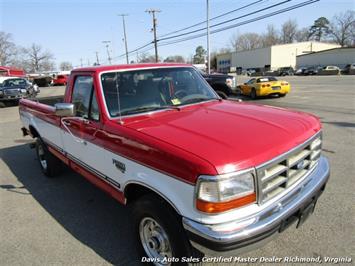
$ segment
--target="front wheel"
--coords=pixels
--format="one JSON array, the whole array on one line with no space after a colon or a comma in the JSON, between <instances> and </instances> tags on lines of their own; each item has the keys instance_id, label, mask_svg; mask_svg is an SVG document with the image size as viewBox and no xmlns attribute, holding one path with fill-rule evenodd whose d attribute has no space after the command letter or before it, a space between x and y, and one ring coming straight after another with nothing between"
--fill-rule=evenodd
<instances>
[{"instance_id":1,"label":"front wheel","mask_svg":"<svg viewBox=\"0 0 355 266\"><path fill-rule=\"evenodd\" d=\"M137 248L139 253L142 257L142 262L144 257L150 261L154 261L154 265L162 266L165 265L188 265L182 262L182 257L188 257L192 256L196 258L198 253L191 245L188 240L185 231L182 226L181 217L176 213L172 207L159 197L152 194L148 194L137 200L132 207L133 223L134 228L133 229L135 235ZM197 256L201 257L202 253Z\"/></svg>"}]
</instances>

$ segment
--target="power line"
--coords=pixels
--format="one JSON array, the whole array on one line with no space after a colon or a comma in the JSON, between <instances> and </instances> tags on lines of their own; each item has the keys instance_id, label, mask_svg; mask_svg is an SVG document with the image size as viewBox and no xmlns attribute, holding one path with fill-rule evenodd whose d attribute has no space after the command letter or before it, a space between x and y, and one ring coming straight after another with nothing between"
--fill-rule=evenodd
<instances>
[{"instance_id":1,"label":"power line","mask_svg":"<svg viewBox=\"0 0 355 266\"><path fill-rule=\"evenodd\" d=\"M223 13L217 16L210 19L210 21L214 20L219 18L230 14L247 8L251 6L264 1L269 1L267 0L258 0L251 3L233 10ZM195 24L185 28L168 33L161 36L161 37L169 35L186 30L203 24L206 23L206 19L205 21ZM130 50L127 54L131 54L136 52L154 43L154 41L152 41L131 51ZM123 54L113 58L113 59L117 59L122 57L126 54Z\"/></svg>"},{"instance_id":2,"label":"power line","mask_svg":"<svg viewBox=\"0 0 355 266\"><path fill-rule=\"evenodd\" d=\"M286 3L291 1L293 0L285 0L283 1L275 4L258 10L243 15L238 17L221 22L210 26L210 28L213 28L230 22L258 13L275 7ZM201 31L206 30L206 27L202 28L200 28L195 30L180 34L171 36L169 37L161 38L157 41L161 41L175 38L187 35Z\"/></svg>"},{"instance_id":3,"label":"power line","mask_svg":"<svg viewBox=\"0 0 355 266\"><path fill-rule=\"evenodd\" d=\"M312 4L321 0L309 0L304 2L303 2L286 8L275 11L271 13L260 16L249 20L238 23L231 25L218 29L211 31L211 34L213 34L233 28L237 27L257 21L270 17L296 9L305 6ZM201 33L195 35L168 42L162 43L161 42L160 46L165 46L182 42L202 37L206 35L206 33Z\"/></svg>"},{"instance_id":4,"label":"power line","mask_svg":"<svg viewBox=\"0 0 355 266\"><path fill-rule=\"evenodd\" d=\"M256 1L251 3L233 10L227 12L219 15L210 19L210 21L215 20L219 18L230 14L247 8L258 3L265 1L266 0L258 0ZM179 30L176 30L162 35L159 37L164 37L173 34L183 31L184 31L188 29L193 28L197 26L202 25L206 23L206 19L205 21L200 22L187 27L183 28Z\"/></svg>"},{"instance_id":5,"label":"power line","mask_svg":"<svg viewBox=\"0 0 355 266\"><path fill-rule=\"evenodd\" d=\"M258 17L241 22L234 24L218 29L211 31L211 34L213 34L233 28L241 26L247 24L283 13L305 6L312 4L321 0L309 0L283 9L282 9L266 14L262 15ZM159 46L165 46L186 41L202 37L206 35L206 33L201 33L194 35L168 42L162 42ZM293 0L289 0L276 4L250 13L227 21L212 25L211 27L215 27L241 18L249 15L254 14L287 2L292 1ZM137 48L129 52L129 54L137 52L153 44L153 40L152 42L148 43ZM122 54L114 58L117 59L122 57L126 54ZM206 27L203 28L196 31L206 30ZM150 48L146 50L147 52L153 48ZM161 41L165 38L156 41ZM188 33L191 34L192 32ZM170 39L173 37L169 38Z\"/></svg>"}]
</instances>

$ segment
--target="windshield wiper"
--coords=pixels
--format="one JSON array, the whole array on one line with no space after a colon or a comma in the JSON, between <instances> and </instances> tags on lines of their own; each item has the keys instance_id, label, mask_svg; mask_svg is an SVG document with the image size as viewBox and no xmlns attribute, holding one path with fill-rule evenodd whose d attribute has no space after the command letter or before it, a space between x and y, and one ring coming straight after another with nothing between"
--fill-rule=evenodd
<instances>
[{"instance_id":1,"label":"windshield wiper","mask_svg":"<svg viewBox=\"0 0 355 266\"><path fill-rule=\"evenodd\" d=\"M201 98L193 98L185 101L180 105L183 105L193 103L203 102L213 100L220 100L217 98L205 98L199 97Z\"/></svg>"},{"instance_id":2,"label":"windshield wiper","mask_svg":"<svg viewBox=\"0 0 355 266\"><path fill-rule=\"evenodd\" d=\"M180 108L175 106L165 105L167 106L159 106L141 107L134 109L125 111L121 113L121 115L125 115L134 114L142 112L152 111L168 109L180 110Z\"/></svg>"}]
</instances>

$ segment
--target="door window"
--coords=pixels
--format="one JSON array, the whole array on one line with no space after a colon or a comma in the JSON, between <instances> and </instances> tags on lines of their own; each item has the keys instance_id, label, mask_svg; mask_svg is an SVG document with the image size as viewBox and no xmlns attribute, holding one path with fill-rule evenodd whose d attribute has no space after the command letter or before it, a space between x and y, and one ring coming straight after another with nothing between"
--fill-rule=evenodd
<instances>
[{"instance_id":1,"label":"door window","mask_svg":"<svg viewBox=\"0 0 355 266\"><path fill-rule=\"evenodd\" d=\"M90 76L76 76L72 97L72 102L75 107L75 116L93 120L98 121L99 119L99 110L96 97L94 91L93 82L93 78Z\"/></svg>"}]
</instances>

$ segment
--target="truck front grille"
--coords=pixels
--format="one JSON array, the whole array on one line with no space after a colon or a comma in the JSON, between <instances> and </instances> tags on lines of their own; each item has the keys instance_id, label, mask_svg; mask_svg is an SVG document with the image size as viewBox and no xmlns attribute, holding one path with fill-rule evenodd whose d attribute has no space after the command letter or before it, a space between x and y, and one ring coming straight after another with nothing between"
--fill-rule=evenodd
<instances>
[{"instance_id":1,"label":"truck front grille","mask_svg":"<svg viewBox=\"0 0 355 266\"><path fill-rule=\"evenodd\" d=\"M21 94L21 93L20 89L6 89L8 90L4 90L4 95L11 96L15 96Z\"/></svg>"},{"instance_id":2,"label":"truck front grille","mask_svg":"<svg viewBox=\"0 0 355 266\"><path fill-rule=\"evenodd\" d=\"M294 184L302 180L308 173L314 169L321 155L321 143L322 145L321 133L318 133L306 142L294 149L256 168L258 179L258 185L259 203L264 203L288 189Z\"/></svg>"}]
</instances>

